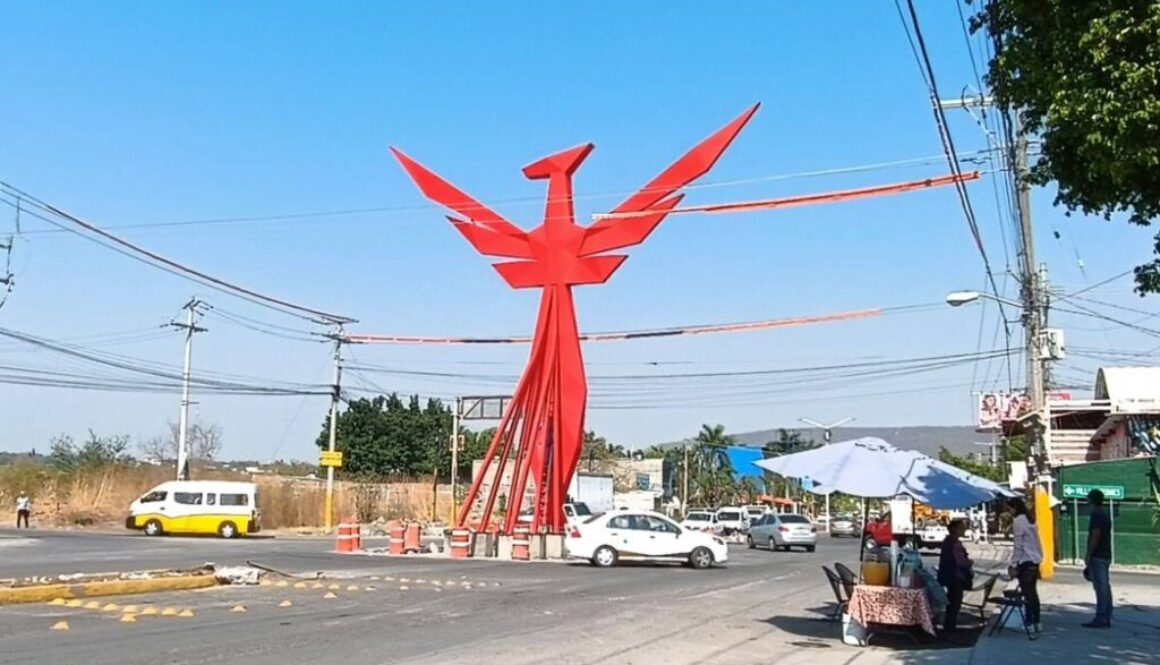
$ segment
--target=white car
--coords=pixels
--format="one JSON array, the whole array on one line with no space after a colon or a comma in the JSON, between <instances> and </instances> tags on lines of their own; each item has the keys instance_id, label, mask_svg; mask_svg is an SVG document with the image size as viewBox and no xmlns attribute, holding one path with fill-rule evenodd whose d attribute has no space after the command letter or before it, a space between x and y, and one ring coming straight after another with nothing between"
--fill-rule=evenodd
<instances>
[{"instance_id":1,"label":"white car","mask_svg":"<svg viewBox=\"0 0 1160 665\"><path fill-rule=\"evenodd\" d=\"M565 540L566 557L588 560L597 567L611 567L621 560L682 561L697 569L704 569L728 560L728 547L723 539L713 535L681 527L666 517L657 513L644 511L616 511L597 516L570 529Z\"/></svg>"},{"instance_id":2,"label":"white car","mask_svg":"<svg viewBox=\"0 0 1160 665\"><path fill-rule=\"evenodd\" d=\"M743 509L735 507L720 508L716 513L717 520L724 534L729 534L746 531L749 527L750 522L747 514Z\"/></svg>"},{"instance_id":3,"label":"white car","mask_svg":"<svg viewBox=\"0 0 1160 665\"><path fill-rule=\"evenodd\" d=\"M715 534L720 534L723 530L715 512L705 511L690 511L680 525L682 528L695 531L700 531Z\"/></svg>"}]
</instances>

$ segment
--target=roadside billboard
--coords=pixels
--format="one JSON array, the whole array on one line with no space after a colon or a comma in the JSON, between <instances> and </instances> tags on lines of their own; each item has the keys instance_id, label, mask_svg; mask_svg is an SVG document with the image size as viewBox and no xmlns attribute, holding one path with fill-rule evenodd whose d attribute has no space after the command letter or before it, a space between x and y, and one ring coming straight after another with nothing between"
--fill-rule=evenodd
<instances>
[{"instance_id":1,"label":"roadside billboard","mask_svg":"<svg viewBox=\"0 0 1160 665\"><path fill-rule=\"evenodd\" d=\"M977 400L976 416L977 430L991 432L1001 430L1003 423L1015 421L1031 412L1031 401L1029 395L1024 392L986 392L976 394ZM1050 393L1048 399L1070 399L1070 393Z\"/></svg>"}]
</instances>

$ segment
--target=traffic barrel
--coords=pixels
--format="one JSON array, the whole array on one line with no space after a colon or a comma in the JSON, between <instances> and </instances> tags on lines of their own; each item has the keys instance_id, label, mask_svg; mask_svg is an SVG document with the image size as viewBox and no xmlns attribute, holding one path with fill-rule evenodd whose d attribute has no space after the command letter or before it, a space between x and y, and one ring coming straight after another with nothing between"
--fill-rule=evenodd
<instances>
[{"instance_id":1,"label":"traffic barrel","mask_svg":"<svg viewBox=\"0 0 1160 665\"><path fill-rule=\"evenodd\" d=\"M357 516L350 518L351 529L350 534L350 547L349 552L354 553L361 552L362 548L361 543L361 524L359 519Z\"/></svg>"},{"instance_id":2,"label":"traffic barrel","mask_svg":"<svg viewBox=\"0 0 1160 665\"><path fill-rule=\"evenodd\" d=\"M530 560L530 530L526 527L519 526L513 530L512 541L512 560L525 561Z\"/></svg>"},{"instance_id":3,"label":"traffic barrel","mask_svg":"<svg viewBox=\"0 0 1160 665\"><path fill-rule=\"evenodd\" d=\"M402 521L398 520L393 520L388 523L389 536L388 553L394 555L400 555L404 553L404 541L405 527Z\"/></svg>"},{"instance_id":4,"label":"traffic barrel","mask_svg":"<svg viewBox=\"0 0 1160 665\"><path fill-rule=\"evenodd\" d=\"M461 559L472 557L472 545L471 541L472 531L466 528L456 528L451 530L450 551L451 558Z\"/></svg>"},{"instance_id":5,"label":"traffic barrel","mask_svg":"<svg viewBox=\"0 0 1160 665\"><path fill-rule=\"evenodd\" d=\"M336 543L336 552L341 553L352 553L351 526L349 523L343 522L338 525Z\"/></svg>"},{"instance_id":6,"label":"traffic barrel","mask_svg":"<svg viewBox=\"0 0 1160 665\"><path fill-rule=\"evenodd\" d=\"M405 553L420 552L420 541L421 529L419 523L415 522L411 522L406 525L404 536L403 548Z\"/></svg>"}]
</instances>

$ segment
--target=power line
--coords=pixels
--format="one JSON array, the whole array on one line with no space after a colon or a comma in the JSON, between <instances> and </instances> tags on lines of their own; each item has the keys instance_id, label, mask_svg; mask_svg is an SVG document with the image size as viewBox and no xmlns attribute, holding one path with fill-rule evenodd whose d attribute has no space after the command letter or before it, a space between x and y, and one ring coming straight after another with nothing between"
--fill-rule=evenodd
<instances>
[{"instance_id":1,"label":"power line","mask_svg":"<svg viewBox=\"0 0 1160 665\"><path fill-rule=\"evenodd\" d=\"M90 241L151 266L219 291L277 311L325 324L353 323L354 319L302 306L252 290L213 276L144 248L59 209L4 182L0 182L0 188L9 195L29 202L47 214L29 213L35 217Z\"/></svg>"}]
</instances>

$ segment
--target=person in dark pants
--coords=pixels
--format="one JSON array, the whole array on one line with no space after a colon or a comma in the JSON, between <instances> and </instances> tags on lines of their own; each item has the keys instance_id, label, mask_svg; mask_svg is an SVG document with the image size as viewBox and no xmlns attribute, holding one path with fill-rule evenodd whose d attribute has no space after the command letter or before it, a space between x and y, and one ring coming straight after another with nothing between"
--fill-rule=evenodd
<instances>
[{"instance_id":1,"label":"person in dark pants","mask_svg":"<svg viewBox=\"0 0 1160 665\"><path fill-rule=\"evenodd\" d=\"M1038 530L1030 515L1025 502L1018 497L1009 501L1013 516L1013 551L1008 573L1011 577L1018 579L1024 602L1024 616L1029 635L1035 640L1041 631L1040 623L1041 609L1037 586L1040 575L1039 567L1043 560L1043 552Z\"/></svg>"},{"instance_id":2,"label":"person in dark pants","mask_svg":"<svg viewBox=\"0 0 1160 665\"><path fill-rule=\"evenodd\" d=\"M17 517L16 527L19 529L23 524L23 528L29 528L29 519L31 512L31 500L24 492L18 496L16 503Z\"/></svg>"},{"instance_id":3,"label":"person in dark pants","mask_svg":"<svg viewBox=\"0 0 1160 665\"><path fill-rule=\"evenodd\" d=\"M1089 520L1088 547L1085 562L1084 576L1092 583L1096 597L1096 612L1093 620L1082 625L1086 628L1110 628L1113 613L1111 584L1110 586L1111 545L1113 536L1111 518L1105 506L1105 496L1099 489L1089 492L1088 500L1092 508Z\"/></svg>"},{"instance_id":4,"label":"person in dark pants","mask_svg":"<svg viewBox=\"0 0 1160 665\"><path fill-rule=\"evenodd\" d=\"M949 533L941 547L938 572L938 582L946 588L948 601L944 621L944 630L949 633L957 630L957 621L961 608L965 591L971 588L973 580L973 563L969 557L962 542L966 529L966 520L955 519L948 526Z\"/></svg>"}]
</instances>

